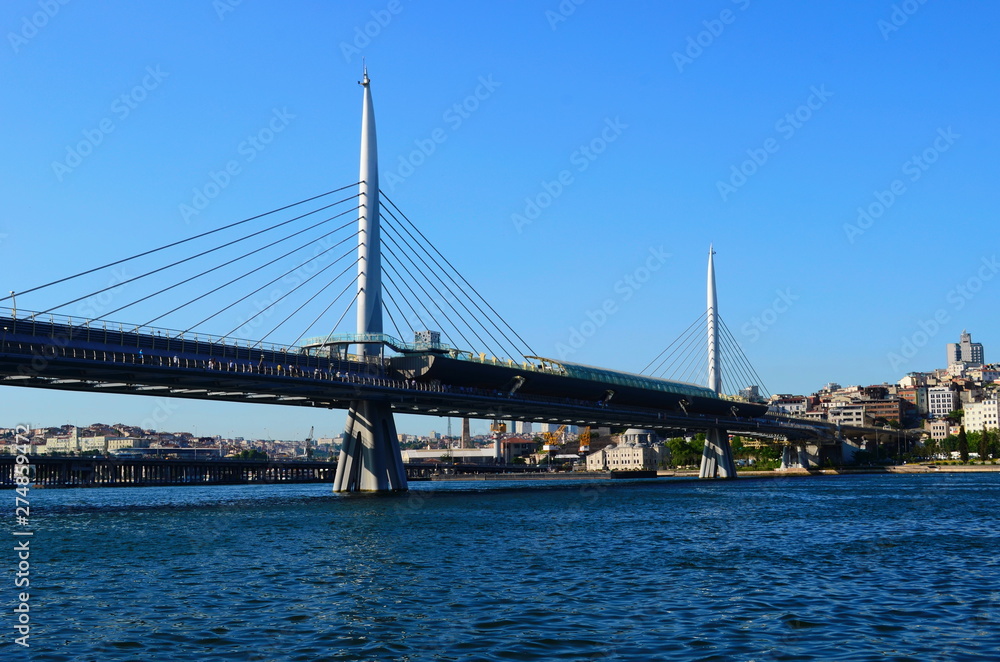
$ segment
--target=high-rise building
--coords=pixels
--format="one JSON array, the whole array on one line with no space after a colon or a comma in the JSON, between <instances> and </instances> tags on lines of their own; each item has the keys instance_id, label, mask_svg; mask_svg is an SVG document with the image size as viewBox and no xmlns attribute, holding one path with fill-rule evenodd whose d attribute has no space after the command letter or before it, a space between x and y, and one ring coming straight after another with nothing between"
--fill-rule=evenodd
<instances>
[{"instance_id":1,"label":"high-rise building","mask_svg":"<svg viewBox=\"0 0 1000 662\"><path fill-rule=\"evenodd\" d=\"M948 365L956 363L964 363L978 365L984 364L984 352L982 343L972 343L971 336L966 330L963 330L959 343L950 343L947 345Z\"/></svg>"}]
</instances>

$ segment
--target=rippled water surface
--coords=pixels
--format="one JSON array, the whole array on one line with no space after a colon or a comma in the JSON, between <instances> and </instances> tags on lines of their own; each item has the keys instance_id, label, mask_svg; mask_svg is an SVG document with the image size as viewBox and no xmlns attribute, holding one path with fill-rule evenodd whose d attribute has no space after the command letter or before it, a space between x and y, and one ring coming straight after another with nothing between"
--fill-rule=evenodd
<instances>
[{"instance_id":1,"label":"rippled water surface","mask_svg":"<svg viewBox=\"0 0 1000 662\"><path fill-rule=\"evenodd\" d=\"M6 627L0 654L2 660L684 660L983 660L1000 659L1000 474L937 474L926 476L889 475L703 482L686 480L513 483L413 483L411 494L402 497L340 496L316 485L32 491L32 631L30 652L12 645L12 627ZM4 604L13 604L15 593L8 580ZM14 554L8 551L4 566L13 572Z\"/></svg>"}]
</instances>

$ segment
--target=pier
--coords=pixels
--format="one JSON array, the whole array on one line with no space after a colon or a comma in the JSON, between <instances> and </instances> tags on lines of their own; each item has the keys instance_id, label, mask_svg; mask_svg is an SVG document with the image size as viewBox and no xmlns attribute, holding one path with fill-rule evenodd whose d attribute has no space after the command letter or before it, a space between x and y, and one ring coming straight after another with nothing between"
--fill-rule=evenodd
<instances>
[{"instance_id":1,"label":"pier","mask_svg":"<svg viewBox=\"0 0 1000 662\"><path fill-rule=\"evenodd\" d=\"M223 459L201 460L179 459L125 459L102 457L47 457L34 456L26 466L34 488L178 486L245 484L308 483L334 483L337 467L337 462L265 460L235 460ZM546 469L536 466L427 463L403 464L409 480L426 480L438 475L465 476L476 474L514 474L537 473ZM16 457L0 455L0 485L11 486L15 485Z\"/></svg>"}]
</instances>

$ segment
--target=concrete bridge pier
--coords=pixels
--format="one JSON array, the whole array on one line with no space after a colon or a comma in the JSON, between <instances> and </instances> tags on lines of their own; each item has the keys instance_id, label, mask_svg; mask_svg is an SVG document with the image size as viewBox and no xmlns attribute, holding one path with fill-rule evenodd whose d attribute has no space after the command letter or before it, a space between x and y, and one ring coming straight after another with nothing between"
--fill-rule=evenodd
<instances>
[{"instance_id":1,"label":"concrete bridge pier","mask_svg":"<svg viewBox=\"0 0 1000 662\"><path fill-rule=\"evenodd\" d=\"M785 445L782 449L782 457L780 470L807 468L808 462L803 456L805 453L805 449L801 447L790 445Z\"/></svg>"},{"instance_id":2,"label":"concrete bridge pier","mask_svg":"<svg viewBox=\"0 0 1000 662\"><path fill-rule=\"evenodd\" d=\"M716 478L731 479L736 478L736 469L731 447L726 430L715 428L708 430L702 458L699 478Z\"/></svg>"},{"instance_id":3,"label":"concrete bridge pier","mask_svg":"<svg viewBox=\"0 0 1000 662\"><path fill-rule=\"evenodd\" d=\"M367 401L353 401L348 412L345 440L340 455L333 490L339 492L369 491L378 492L395 492L408 490L405 467L403 466L391 406L387 403Z\"/></svg>"}]
</instances>

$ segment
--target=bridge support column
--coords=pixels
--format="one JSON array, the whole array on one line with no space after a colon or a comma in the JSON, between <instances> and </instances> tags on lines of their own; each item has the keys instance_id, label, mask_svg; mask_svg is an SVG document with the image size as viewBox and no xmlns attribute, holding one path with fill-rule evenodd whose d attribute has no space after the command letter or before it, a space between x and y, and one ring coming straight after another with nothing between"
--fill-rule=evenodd
<instances>
[{"instance_id":1,"label":"bridge support column","mask_svg":"<svg viewBox=\"0 0 1000 662\"><path fill-rule=\"evenodd\" d=\"M716 478L731 479L736 478L736 469L731 447L726 430L714 428L708 430L702 458L699 477L705 479L712 479Z\"/></svg>"},{"instance_id":2,"label":"bridge support column","mask_svg":"<svg viewBox=\"0 0 1000 662\"><path fill-rule=\"evenodd\" d=\"M372 491L405 491L407 487L406 474L402 462L392 410L389 403L357 400L350 403L344 445L340 454L334 486L335 492ZM357 328L359 336L369 334L375 335L383 333L382 306L380 213L376 130L369 78L365 69L362 82L363 97L359 184L359 202ZM358 347L358 355L381 361L381 345L360 343Z\"/></svg>"},{"instance_id":3,"label":"bridge support column","mask_svg":"<svg viewBox=\"0 0 1000 662\"><path fill-rule=\"evenodd\" d=\"M408 489L405 469L403 465L391 406L387 403L364 401L353 401L349 409L344 444L340 453L334 485L334 492L374 491L378 492L393 491L404 491Z\"/></svg>"}]
</instances>

